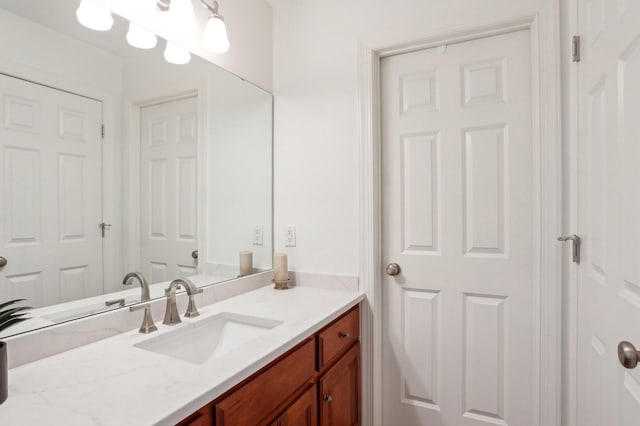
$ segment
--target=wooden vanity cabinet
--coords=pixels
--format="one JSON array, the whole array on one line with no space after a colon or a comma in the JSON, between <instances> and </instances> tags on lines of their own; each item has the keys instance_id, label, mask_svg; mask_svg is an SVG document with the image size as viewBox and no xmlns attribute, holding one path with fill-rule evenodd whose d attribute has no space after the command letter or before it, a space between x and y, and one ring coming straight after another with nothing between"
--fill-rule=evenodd
<instances>
[{"instance_id":1,"label":"wooden vanity cabinet","mask_svg":"<svg viewBox=\"0 0 640 426\"><path fill-rule=\"evenodd\" d=\"M361 378L359 332L359 307L356 306L312 336L217 399L180 422L179 426L360 426Z\"/></svg>"}]
</instances>

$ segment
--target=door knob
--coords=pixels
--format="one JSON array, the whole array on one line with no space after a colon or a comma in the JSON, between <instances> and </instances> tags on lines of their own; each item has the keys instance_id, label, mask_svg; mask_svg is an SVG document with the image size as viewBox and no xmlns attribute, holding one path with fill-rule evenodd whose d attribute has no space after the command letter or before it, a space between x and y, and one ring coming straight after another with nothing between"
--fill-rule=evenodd
<instances>
[{"instance_id":1,"label":"door knob","mask_svg":"<svg viewBox=\"0 0 640 426\"><path fill-rule=\"evenodd\" d=\"M198 258L198 251L197 249L193 251L192 250L191 257L195 260L199 259Z\"/></svg>"},{"instance_id":2,"label":"door knob","mask_svg":"<svg viewBox=\"0 0 640 426\"><path fill-rule=\"evenodd\" d=\"M627 341L621 341L618 346L618 357L620 362L624 367L628 369L632 369L636 367L640 358L640 351L637 351L634 345Z\"/></svg>"},{"instance_id":3,"label":"door knob","mask_svg":"<svg viewBox=\"0 0 640 426\"><path fill-rule=\"evenodd\" d=\"M386 273L391 276L395 276L401 273L401 266L396 263L390 263L386 268Z\"/></svg>"},{"instance_id":4,"label":"door knob","mask_svg":"<svg viewBox=\"0 0 640 426\"><path fill-rule=\"evenodd\" d=\"M1 256L0 257L0 268L1 268L7 265L8 262L6 258Z\"/></svg>"}]
</instances>

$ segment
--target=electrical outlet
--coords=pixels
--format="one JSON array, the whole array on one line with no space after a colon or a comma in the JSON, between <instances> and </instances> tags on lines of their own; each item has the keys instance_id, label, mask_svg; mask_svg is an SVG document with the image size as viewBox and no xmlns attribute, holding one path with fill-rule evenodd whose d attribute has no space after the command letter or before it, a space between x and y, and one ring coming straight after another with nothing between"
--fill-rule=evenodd
<instances>
[{"instance_id":1,"label":"electrical outlet","mask_svg":"<svg viewBox=\"0 0 640 426\"><path fill-rule=\"evenodd\" d=\"M288 225L286 231L285 246L288 247L296 247L296 229L295 225Z\"/></svg>"},{"instance_id":2,"label":"electrical outlet","mask_svg":"<svg viewBox=\"0 0 640 426\"><path fill-rule=\"evenodd\" d=\"M263 226L261 225L254 225L253 241L253 245L263 245Z\"/></svg>"}]
</instances>

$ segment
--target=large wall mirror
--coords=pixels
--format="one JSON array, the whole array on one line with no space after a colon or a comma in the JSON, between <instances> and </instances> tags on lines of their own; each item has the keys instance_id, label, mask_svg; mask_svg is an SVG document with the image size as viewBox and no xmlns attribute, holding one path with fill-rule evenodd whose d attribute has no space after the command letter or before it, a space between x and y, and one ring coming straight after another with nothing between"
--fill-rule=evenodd
<instances>
[{"instance_id":1,"label":"large wall mirror","mask_svg":"<svg viewBox=\"0 0 640 426\"><path fill-rule=\"evenodd\" d=\"M10 335L141 302L141 288L122 285L126 274L139 271L150 284L151 298L161 297L169 280L188 277L200 287L272 268L272 94L196 56L180 66L164 60L165 41L159 39L155 48L141 50L127 44L128 21L116 16L111 31L96 32L79 25L75 14L80 0L0 0L0 256L8 260L0 270L0 302L21 297L33 308L30 319L8 330Z\"/></svg>"}]
</instances>

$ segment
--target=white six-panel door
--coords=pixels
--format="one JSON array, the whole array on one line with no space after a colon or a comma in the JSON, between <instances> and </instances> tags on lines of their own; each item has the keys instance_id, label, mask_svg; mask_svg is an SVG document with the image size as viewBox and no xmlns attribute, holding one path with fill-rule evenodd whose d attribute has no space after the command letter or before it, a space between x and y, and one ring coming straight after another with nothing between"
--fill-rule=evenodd
<instances>
[{"instance_id":1,"label":"white six-panel door","mask_svg":"<svg viewBox=\"0 0 640 426\"><path fill-rule=\"evenodd\" d=\"M578 233L582 238L582 257L578 272L577 324L578 334L576 361L577 426L640 426L640 367L629 371L620 365L617 358L617 344L626 339L640 348L640 14L640 2L633 0L578 0L579 28L582 39L581 60L578 65L579 79L579 119L578 140L579 162L578 187Z\"/></svg>"},{"instance_id":2,"label":"white six-panel door","mask_svg":"<svg viewBox=\"0 0 640 426\"><path fill-rule=\"evenodd\" d=\"M102 218L101 151L102 106L101 102L0 74L0 217L0 255L8 259L7 267L0 268L0 300L24 297L33 308L103 294L102 238L99 224Z\"/></svg>"},{"instance_id":3,"label":"white six-panel door","mask_svg":"<svg viewBox=\"0 0 640 426\"><path fill-rule=\"evenodd\" d=\"M191 276L197 274L197 262L191 256L192 251L197 249L197 118L198 105L197 97L193 97L141 108L141 256L144 274L152 283Z\"/></svg>"},{"instance_id":4,"label":"white six-panel door","mask_svg":"<svg viewBox=\"0 0 640 426\"><path fill-rule=\"evenodd\" d=\"M383 263L397 262L403 268L398 276L383 276L383 425L475 426L492 424L522 426L535 424L537 329L535 307L536 281L533 227L534 199L531 94L530 31L521 31L384 58L381 64L382 148Z\"/></svg>"}]
</instances>

